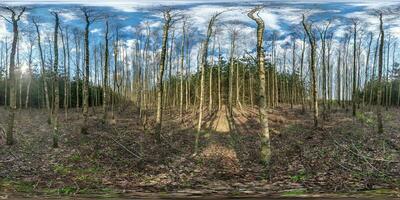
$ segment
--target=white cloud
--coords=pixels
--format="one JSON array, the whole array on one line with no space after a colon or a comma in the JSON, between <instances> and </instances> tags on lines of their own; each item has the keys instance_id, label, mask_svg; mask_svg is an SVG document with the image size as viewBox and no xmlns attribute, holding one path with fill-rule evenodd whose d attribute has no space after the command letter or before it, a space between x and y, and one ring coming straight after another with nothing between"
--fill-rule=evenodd
<instances>
[{"instance_id":1,"label":"white cloud","mask_svg":"<svg viewBox=\"0 0 400 200\"><path fill-rule=\"evenodd\" d=\"M97 28L90 30L90 33L94 34L97 33L97 34L101 33L101 29Z\"/></svg>"},{"instance_id":2,"label":"white cloud","mask_svg":"<svg viewBox=\"0 0 400 200\"><path fill-rule=\"evenodd\" d=\"M77 17L76 13L72 12L64 11L65 12L60 12L59 14L63 19L65 21L70 21L78 19L78 15Z\"/></svg>"}]
</instances>

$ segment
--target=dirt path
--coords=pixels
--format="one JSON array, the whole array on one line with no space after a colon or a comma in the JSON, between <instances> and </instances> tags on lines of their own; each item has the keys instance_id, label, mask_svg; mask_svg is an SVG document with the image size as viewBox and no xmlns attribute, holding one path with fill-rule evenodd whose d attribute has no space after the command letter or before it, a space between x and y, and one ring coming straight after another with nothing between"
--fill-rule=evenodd
<instances>
[{"instance_id":1,"label":"dirt path","mask_svg":"<svg viewBox=\"0 0 400 200\"><path fill-rule=\"evenodd\" d=\"M217 112L215 120L211 123L211 129L216 132L221 133L229 133L230 131L229 124L227 116L227 110L226 106L222 106L221 110Z\"/></svg>"}]
</instances>

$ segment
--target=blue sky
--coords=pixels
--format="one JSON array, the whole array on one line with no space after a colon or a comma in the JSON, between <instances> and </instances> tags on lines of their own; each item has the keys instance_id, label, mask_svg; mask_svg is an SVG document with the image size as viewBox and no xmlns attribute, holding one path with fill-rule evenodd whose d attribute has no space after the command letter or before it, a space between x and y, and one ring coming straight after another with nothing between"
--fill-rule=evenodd
<instances>
[{"instance_id":1,"label":"blue sky","mask_svg":"<svg viewBox=\"0 0 400 200\"><path fill-rule=\"evenodd\" d=\"M188 21L194 34L191 39L194 51L198 50L200 40L204 34L210 15L220 11L226 11L221 16L217 25L220 32L217 38L227 53L229 46L229 33L233 26L240 31L238 43L242 46L236 53L240 55L245 51L253 52L255 45L255 23L246 16L246 11L258 4L266 5L260 15L265 21L267 35L275 31L279 36L279 44L283 44L290 40L290 34L294 32L301 32L299 25L303 12L318 26L322 25L328 19L332 19L332 26L335 33L335 37L340 38L348 29L349 19L358 18L362 23L362 27L365 32L376 31L378 27L378 17L371 15L374 9L395 8L400 6L399 2L382 0L378 2L370 0L330 1L319 0L309 1L303 0L299 1L289 0L285 1L275 0L264 1L260 0L166 0L118 0L114 1L78 0L67 1L45 0L17 0L11 1L5 0L4 3L10 5L25 5L30 8L22 21L21 27L33 26L28 22L29 16L39 16L45 35L51 36L53 19L49 11L54 10L60 11L62 25L70 27L83 27L82 15L78 8L82 6L91 6L102 12L109 13L115 16L112 25L118 24L120 28L121 39L128 45L132 45L136 39L135 32L137 31L138 25L148 23L153 30L161 29L162 25L162 17L160 9L165 6L173 7L176 11L189 17ZM395 37L400 36L400 21L392 16L388 16L385 24L388 32ZM102 40L104 23L98 22L91 27L92 42L96 43ZM10 34L10 27L4 20L0 20L0 38ZM176 34L179 38L181 22L175 25L177 29ZM233 21L241 22L235 25L228 25ZM190 55L195 59L196 55Z\"/></svg>"},{"instance_id":2,"label":"blue sky","mask_svg":"<svg viewBox=\"0 0 400 200\"><path fill-rule=\"evenodd\" d=\"M73 26L80 26L82 23L81 14L77 8L82 5L85 6L93 6L102 11L114 14L120 20L116 20L119 25L127 31L141 22L145 21L149 21L154 24L154 28L160 25L160 16L159 9L164 6L169 6L181 11L193 20L190 20L194 27L198 28L200 33L205 29L208 18L215 12L225 10L230 10L221 17L221 21L239 20L251 27L253 23L245 14L246 10L255 5L261 4L265 5L265 9L262 11L261 16L266 22L267 29L281 32L282 35L292 31L292 26L299 23L301 18L301 14L305 13L309 15L310 19L314 21L322 21L326 19L336 19L338 25L343 25L346 18L357 17L366 22L371 26L376 25L377 19L368 15L371 10L388 7L392 8L400 5L400 3L395 1L387 1L383 0L378 2L370 0L329 1L319 0L310 1L302 0L298 1L290 0L285 1L277 0L264 1L260 0L166 0L117 0L113 1L109 0L104 1L88 0L83 1L73 0L68 1L56 0L13 0L15 1L4 0L5 4L16 5L26 5L30 7L28 15L42 16L44 23L51 23L52 17L48 11L52 9L61 10L62 19L64 24L69 24ZM95 24L91 29L98 29L102 26ZM400 31L396 29L392 32L400 35ZM4 25L0 25L0 31L4 31Z\"/></svg>"}]
</instances>

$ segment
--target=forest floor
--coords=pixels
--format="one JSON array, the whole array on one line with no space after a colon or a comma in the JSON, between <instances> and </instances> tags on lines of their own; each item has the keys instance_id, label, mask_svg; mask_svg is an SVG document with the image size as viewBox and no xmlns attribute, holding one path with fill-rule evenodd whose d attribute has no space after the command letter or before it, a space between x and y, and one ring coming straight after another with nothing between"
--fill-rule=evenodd
<instances>
[{"instance_id":1,"label":"forest floor","mask_svg":"<svg viewBox=\"0 0 400 200\"><path fill-rule=\"evenodd\" d=\"M245 197L276 196L282 197L301 196L331 196L400 197L400 108L391 108L384 113L384 123L385 133L381 135L376 133L375 113L370 110L359 111L355 117L343 109L333 107L319 129L313 128L312 115L308 109L303 113L299 107L280 106L269 111L269 122L271 134L272 160L270 169L259 162L259 134L258 112L256 108L234 109L233 123L229 123L225 106L220 111L206 112L200 139L200 152L193 157L197 117L196 112L186 112L182 121L177 112L167 109L164 113L162 143L157 143L153 136L154 113L148 111L145 123L139 119L137 110L129 107L120 107L115 114L115 118L104 125L101 121L101 108L91 108L89 134L85 135L79 134L83 116L75 109L70 109L66 119L64 113L60 113L60 148L52 149L52 127L47 123L46 111L34 109L17 111L16 120L16 145L6 146L1 129L6 127L7 110L0 107L0 198L6 198L14 194L31 197L42 195L117 197L132 195L136 197L171 197L222 196Z\"/></svg>"}]
</instances>

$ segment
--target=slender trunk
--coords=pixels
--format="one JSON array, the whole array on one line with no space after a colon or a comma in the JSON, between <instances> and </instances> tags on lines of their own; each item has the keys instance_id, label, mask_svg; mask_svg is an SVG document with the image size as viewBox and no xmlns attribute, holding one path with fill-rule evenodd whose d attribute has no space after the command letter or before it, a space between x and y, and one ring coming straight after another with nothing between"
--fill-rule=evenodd
<instances>
[{"instance_id":1,"label":"slender trunk","mask_svg":"<svg viewBox=\"0 0 400 200\"><path fill-rule=\"evenodd\" d=\"M118 29L116 29L116 38L114 42L113 48L114 54L114 71L113 78L113 91L111 94L111 113L113 121L115 118L114 108L116 103L117 97L115 97L119 94L118 91L117 87L118 87L117 83L118 81L118 53L119 53L118 49L119 37L118 33Z\"/></svg>"},{"instance_id":2,"label":"slender trunk","mask_svg":"<svg viewBox=\"0 0 400 200\"><path fill-rule=\"evenodd\" d=\"M186 37L185 33L185 29L186 21L183 22L182 32L182 36L181 51L180 76L180 111L179 109L180 116L180 120L183 121L183 87L184 65L184 46Z\"/></svg>"},{"instance_id":3,"label":"slender trunk","mask_svg":"<svg viewBox=\"0 0 400 200\"><path fill-rule=\"evenodd\" d=\"M242 108L240 100L240 96L239 83L239 59L236 63L236 81L235 79L236 83L236 103L239 107L241 110Z\"/></svg>"},{"instance_id":4,"label":"slender trunk","mask_svg":"<svg viewBox=\"0 0 400 200\"><path fill-rule=\"evenodd\" d=\"M31 41L30 46L28 60L28 74L29 74L27 87L25 103L25 108L27 109L29 107L29 103L30 91L32 79L32 61L33 45L33 41Z\"/></svg>"},{"instance_id":5,"label":"slender trunk","mask_svg":"<svg viewBox=\"0 0 400 200\"><path fill-rule=\"evenodd\" d=\"M12 14L11 18L13 27L13 38L10 57L9 77L10 89L10 101L8 121L8 125L6 135L6 144L9 145L13 145L14 143L14 139L13 135L14 129L14 120L16 108L16 100L15 85L16 81L15 76L16 76L15 71L15 57L16 51L19 32L18 25L21 16L24 12L26 8L22 8L18 15L17 15L13 9L9 8L7 8L11 13Z\"/></svg>"},{"instance_id":6,"label":"slender trunk","mask_svg":"<svg viewBox=\"0 0 400 200\"><path fill-rule=\"evenodd\" d=\"M50 114L50 104L48 92L47 77L45 67L45 61L43 52L41 44L41 37L38 24L34 19L33 21L34 25L35 25L37 36L37 40L39 51L41 63L41 71L43 84L44 88L45 96L45 101L47 110Z\"/></svg>"},{"instance_id":7,"label":"slender trunk","mask_svg":"<svg viewBox=\"0 0 400 200\"><path fill-rule=\"evenodd\" d=\"M217 68L218 72L218 110L221 110L222 103L221 94L221 68L222 62L221 47L219 42L219 46L218 61L218 70Z\"/></svg>"},{"instance_id":8,"label":"slender trunk","mask_svg":"<svg viewBox=\"0 0 400 200\"><path fill-rule=\"evenodd\" d=\"M357 35L357 26L356 22L354 22L353 45L353 81L352 85L353 89L352 94L352 115L355 116L356 116L356 111L357 95L356 82L357 84L356 76L357 68L356 61L356 57Z\"/></svg>"},{"instance_id":9,"label":"slender trunk","mask_svg":"<svg viewBox=\"0 0 400 200\"><path fill-rule=\"evenodd\" d=\"M236 33L232 33L231 43L230 58L229 76L229 92L228 96L229 112L229 116L232 117L233 115L232 111L233 105L233 80L234 62L234 55L235 47Z\"/></svg>"},{"instance_id":10,"label":"slender trunk","mask_svg":"<svg viewBox=\"0 0 400 200\"><path fill-rule=\"evenodd\" d=\"M90 62L89 58L89 29L90 23L89 16L88 12L84 12L86 24L85 27L84 39L85 57L85 74L83 84L83 119L84 117L83 125L81 129L81 133L83 134L87 134L88 132L88 118L89 98L89 75L90 77L89 62Z\"/></svg>"},{"instance_id":11,"label":"slender trunk","mask_svg":"<svg viewBox=\"0 0 400 200\"><path fill-rule=\"evenodd\" d=\"M106 21L105 34L104 39L105 37L105 43L104 62L104 67L103 90L103 122L104 124L107 120L108 104L108 93L109 89L108 88L108 80L109 62L109 40L108 36L109 30L109 23L107 19Z\"/></svg>"},{"instance_id":12,"label":"slender trunk","mask_svg":"<svg viewBox=\"0 0 400 200\"><path fill-rule=\"evenodd\" d=\"M162 115L163 107L162 109L163 97L163 80L165 64L166 52L168 36L169 29L171 24L171 10L167 10L165 11L164 12L164 25L163 30L162 45L160 61L159 66L159 72L157 80L157 89L156 93L157 99L157 107L156 122L155 126L156 130L156 138L159 142L161 141L162 119Z\"/></svg>"},{"instance_id":13,"label":"slender trunk","mask_svg":"<svg viewBox=\"0 0 400 200\"><path fill-rule=\"evenodd\" d=\"M341 69L340 71L341 65L341 51L339 48L338 55L337 72L337 87L336 85L337 93L337 101L339 106L341 106Z\"/></svg>"},{"instance_id":14,"label":"slender trunk","mask_svg":"<svg viewBox=\"0 0 400 200\"><path fill-rule=\"evenodd\" d=\"M66 45L64 39L64 35L61 28L60 27L61 33L61 37L63 48L63 61L64 79L64 92L63 105L64 109L65 119L68 119L68 82L69 82L67 74L67 60ZM66 32L68 31L66 28ZM67 36L67 33L66 34Z\"/></svg>"},{"instance_id":15,"label":"slender trunk","mask_svg":"<svg viewBox=\"0 0 400 200\"><path fill-rule=\"evenodd\" d=\"M373 36L371 32L370 34L370 38L368 46L366 61L365 68L365 77L364 84L363 101L363 106L365 106L366 100L366 95L367 89L366 85L367 86L369 67L370 51L373 38Z\"/></svg>"},{"instance_id":16,"label":"slender trunk","mask_svg":"<svg viewBox=\"0 0 400 200\"><path fill-rule=\"evenodd\" d=\"M5 43L5 85L4 102L4 106L7 107L8 105L8 80L9 72L8 59L7 54L8 56L8 45L7 38L6 36Z\"/></svg>"},{"instance_id":17,"label":"slender trunk","mask_svg":"<svg viewBox=\"0 0 400 200\"><path fill-rule=\"evenodd\" d=\"M371 77L371 81L374 82L375 77L375 73L376 69L375 69L377 65L377 58L379 47L380 37L380 33L379 36L378 36L375 50L374 57L373 67ZM369 105L372 105L373 97L374 96L373 93L374 89L373 84L371 84L370 91L369 95L370 95L369 101Z\"/></svg>"},{"instance_id":18,"label":"slender trunk","mask_svg":"<svg viewBox=\"0 0 400 200\"><path fill-rule=\"evenodd\" d=\"M259 111L260 121L262 128L262 133L260 134L261 138L261 161L269 167L271 156L271 148L269 131L267 107L266 102L265 74L264 58L264 54L262 46L263 45L264 23L262 19L258 14L260 7L257 7L248 13L248 17L255 21L257 24L257 60L259 79Z\"/></svg>"},{"instance_id":19,"label":"slender trunk","mask_svg":"<svg viewBox=\"0 0 400 200\"><path fill-rule=\"evenodd\" d=\"M318 127L318 102L317 98L316 73L315 59L316 49L316 39L313 33L312 32L312 26L311 24L307 24L305 20L305 16L303 14L303 19L302 23L308 37L311 48L311 59L310 63L311 75L312 91L314 112L314 127Z\"/></svg>"},{"instance_id":20,"label":"slender trunk","mask_svg":"<svg viewBox=\"0 0 400 200\"><path fill-rule=\"evenodd\" d=\"M381 106L382 91L382 87L381 83L382 79L382 74L383 58L384 38L383 19L382 20L383 14L381 13L379 14L380 26L380 33L381 39L380 37L379 54L379 58L378 63L379 61L378 68L378 81L377 104L377 115L378 129L378 133L382 134L383 133L383 129L382 116L381 110L382 104Z\"/></svg>"},{"instance_id":21,"label":"slender trunk","mask_svg":"<svg viewBox=\"0 0 400 200\"><path fill-rule=\"evenodd\" d=\"M216 41L215 38L216 38L215 35L217 34L214 34L214 37L212 49L212 53L211 62L209 68L209 110L211 113L213 105L212 86L212 82L214 62L215 46Z\"/></svg>"},{"instance_id":22,"label":"slender trunk","mask_svg":"<svg viewBox=\"0 0 400 200\"><path fill-rule=\"evenodd\" d=\"M295 41L297 40L293 40L292 57L292 66L291 81L290 98L290 103L291 109L293 109L293 105L295 100L296 89L297 83L295 82L296 80L295 74L296 60L296 45Z\"/></svg>"},{"instance_id":23,"label":"slender trunk","mask_svg":"<svg viewBox=\"0 0 400 200\"><path fill-rule=\"evenodd\" d=\"M304 60L306 45L306 38L304 35L303 39L302 50L301 58L300 75L300 84L301 94L302 108L302 112L305 112L305 85L303 80L303 76Z\"/></svg>"},{"instance_id":24,"label":"slender trunk","mask_svg":"<svg viewBox=\"0 0 400 200\"><path fill-rule=\"evenodd\" d=\"M213 15L210 20L208 25L207 34L205 39L203 43L203 47L201 52L200 73L200 91L199 106L198 110L199 114L198 119L197 129L195 141L195 149L194 154L196 155L198 151L198 146L202 122L202 116L203 112L202 111L203 107L204 95L204 87L205 69L207 65L208 50L208 46L211 36L213 32L213 27L215 22L217 18L221 13L216 13L218 14Z\"/></svg>"},{"instance_id":25,"label":"slender trunk","mask_svg":"<svg viewBox=\"0 0 400 200\"><path fill-rule=\"evenodd\" d=\"M59 100L59 94L58 73L58 38L59 20L58 13L53 12L54 17L55 16L54 47L53 51L54 50L53 77L53 86L54 96L53 101L54 99L52 115L53 135L53 148L58 148L58 141L59 135L58 124L58 120Z\"/></svg>"}]
</instances>

